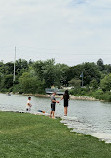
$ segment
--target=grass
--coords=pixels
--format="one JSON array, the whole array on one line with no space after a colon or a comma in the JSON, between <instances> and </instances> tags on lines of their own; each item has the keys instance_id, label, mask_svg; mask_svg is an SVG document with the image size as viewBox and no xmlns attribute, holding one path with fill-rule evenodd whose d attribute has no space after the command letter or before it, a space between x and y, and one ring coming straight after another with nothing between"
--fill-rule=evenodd
<instances>
[{"instance_id":1,"label":"grass","mask_svg":"<svg viewBox=\"0 0 111 158\"><path fill-rule=\"evenodd\" d=\"M59 119L54 120L44 116L39 116L35 115L18 113L6 112L0 112L0 158L111 158L111 144L105 144L104 142L100 141L96 138L90 136L82 135L75 133L70 133L70 131L67 127L62 124L61 124Z\"/></svg>"}]
</instances>

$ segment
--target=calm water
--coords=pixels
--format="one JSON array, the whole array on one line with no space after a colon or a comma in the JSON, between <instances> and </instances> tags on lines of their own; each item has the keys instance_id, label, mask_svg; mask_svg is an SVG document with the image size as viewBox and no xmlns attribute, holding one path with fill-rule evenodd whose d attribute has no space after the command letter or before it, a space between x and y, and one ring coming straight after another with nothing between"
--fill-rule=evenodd
<instances>
[{"instance_id":1,"label":"calm water","mask_svg":"<svg viewBox=\"0 0 111 158\"><path fill-rule=\"evenodd\" d=\"M69 105L68 113L68 117L63 117L63 103L62 101L61 104L57 104L56 107L56 115L60 116L62 117L62 121L61 122L65 124L70 128L73 128L73 131L80 133L89 134L99 138L102 140L104 140L108 143L111 143L111 103L105 103L97 101L86 101L70 100ZM25 112L27 98L26 96L22 96L16 95L8 96L5 94L0 94L0 110L3 111L21 111ZM38 110L43 110L47 112L48 114L50 111L50 98L32 97L32 105L31 113L37 113Z\"/></svg>"}]
</instances>

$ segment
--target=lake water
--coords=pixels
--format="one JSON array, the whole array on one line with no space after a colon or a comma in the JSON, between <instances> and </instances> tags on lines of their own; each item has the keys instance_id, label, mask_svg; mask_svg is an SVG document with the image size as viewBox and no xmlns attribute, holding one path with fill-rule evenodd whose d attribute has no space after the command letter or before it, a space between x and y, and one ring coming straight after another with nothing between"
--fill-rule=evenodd
<instances>
[{"instance_id":1,"label":"lake water","mask_svg":"<svg viewBox=\"0 0 111 158\"><path fill-rule=\"evenodd\" d=\"M74 132L82 133L84 134L88 134L94 136L103 140L107 143L111 143L111 103L102 102L96 101L88 101L74 100L70 100L69 102L68 115L67 117L63 117L64 113L63 112L64 108L63 107L63 103L61 100L61 104L57 104L56 107L56 115L57 115L63 118L61 122L68 126L68 128L72 128ZM0 94L0 111L16 111L25 112L27 99L27 96L16 95L8 96L5 94ZM48 112L46 113L50 113L50 98L34 97L32 97L32 105L31 113L35 113L36 114L38 110L42 110Z\"/></svg>"}]
</instances>

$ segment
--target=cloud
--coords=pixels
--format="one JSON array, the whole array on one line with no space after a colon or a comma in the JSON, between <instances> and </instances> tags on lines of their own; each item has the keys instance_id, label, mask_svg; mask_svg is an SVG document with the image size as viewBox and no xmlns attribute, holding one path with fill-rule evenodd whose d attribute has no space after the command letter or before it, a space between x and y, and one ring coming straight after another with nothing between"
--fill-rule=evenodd
<instances>
[{"instance_id":1,"label":"cloud","mask_svg":"<svg viewBox=\"0 0 111 158\"><path fill-rule=\"evenodd\" d=\"M14 46L17 45L19 53L18 54L18 58L21 57L28 59L30 58L35 59L35 57L38 59L55 57L60 63L60 57L62 57L61 62L65 62L70 65L75 60L76 54L80 54L84 55L86 52L92 55L94 53L98 53L98 56L101 56L101 52L105 54L105 50L110 50L110 39L111 41L110 33L111 33L110 29L111 23L110 19L111 15L111 9L110 11L111 1L109 0L58 0L54 1L50 0L13 0L7 1L9 0L0 1L0 41L1 45L0 50L1 59L5 59L5 53L9 54L9 58L7 60L13 60L13 54ZM86 57L82 58L82 60L80 56L76 58L78 63L86 61ZM71 57L72 54L71 63L68 59L68 53Z\"/></svg>"}]
</instances>

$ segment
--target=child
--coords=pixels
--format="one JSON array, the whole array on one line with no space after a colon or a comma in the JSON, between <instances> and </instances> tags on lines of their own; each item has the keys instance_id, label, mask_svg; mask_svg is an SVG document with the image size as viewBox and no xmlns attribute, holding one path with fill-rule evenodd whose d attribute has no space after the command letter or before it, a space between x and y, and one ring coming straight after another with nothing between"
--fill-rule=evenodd
<instances>
[{"instance_id":1,"label":"child","mask_svg":"<svg viewBox=\"0 0 111 158\"><path fill-rule=\"evenodd\" d=\"M55 107L56 103L59 103L59 101L56 101L55 94L56 96L56 92L54 92L51 96L51 108L50 117L55 118Z\"/></svg>"},{"instance_id":2,"label":"child","mask_svg":"<svg viewBox=\"0 0 111 158\"><path fill-rule=\"evenodd\" d=\"M32 106L31 103L31 97L28 97L28 99L26 107L26 111L30 111Z\"/></svg>"}]
</instances>

